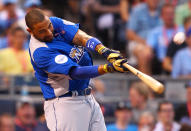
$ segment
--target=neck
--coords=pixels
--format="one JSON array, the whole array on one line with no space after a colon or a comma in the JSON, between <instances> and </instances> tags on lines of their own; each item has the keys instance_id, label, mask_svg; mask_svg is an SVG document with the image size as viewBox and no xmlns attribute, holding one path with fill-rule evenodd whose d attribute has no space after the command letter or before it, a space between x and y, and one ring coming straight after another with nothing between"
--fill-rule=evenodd
<instances>
[{"instance_id":1,"label":"neck","mask_svg":"<svg viewBox=\"0 0 191 131\"><path fill-rule=\"evenodd\" d=\"M175 23L171 24L165 24L165 28L170 29L175 27Z\"/></svg>"},{"instance_id":2,"label":"neck","mask_svg":"<svg viewBox=\"0 0 191 131\"><path fill-rule=\"evenodd\" d=\"M118 120L116 123L117 127L120 129L125 129L127 125L127 122Z\"/></svg>"},{"instance_id":3,"label":"neck","mask_svg":"<svg viewBox=\"0 0 191 131\"><path fill-rule=\"evenodd\" d=\"M163 124L165 131L171 131L173 124L173 122L163 122Z\"/></svg>"},{"instance_id":4,"label":"neck","mask_svg":"<svg viewBox=\"0 0 191 131\"><path fill-rule=\"evenodd\" d=\"M156 8L148 7L149 11L152 12L156 11Z\"/></svg>"}]
</instances>

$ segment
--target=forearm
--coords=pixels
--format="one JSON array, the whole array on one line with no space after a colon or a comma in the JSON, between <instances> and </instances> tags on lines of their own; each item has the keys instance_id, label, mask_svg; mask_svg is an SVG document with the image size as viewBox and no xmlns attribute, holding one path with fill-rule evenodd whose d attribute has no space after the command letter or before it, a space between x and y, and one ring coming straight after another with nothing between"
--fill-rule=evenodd
<instances>
[{"instance_id":1,"label":"forearm","mask_svg":"<svg viewBox=\"0 0 191 131\"><path fill-rule=\"evenodd\" d=\"M99 53L99 54L104 56L104 58L106 58L109 62L113 62L112 61L117 59L122 58L122 57L119 51L115 51L105 47L102 43L102 42L98 40L98 39L86 34L86 33L80 30L78 30L78 31L73 39L73 44L85 47L88 50L92 52L94 52Z\"/></svg>"},{"instance_id":2,"label":"forearm","mask_svg":"<svg viewBox=\"0 0 191 131\"><path fill-rule=\"evenodd\" d=\"M129 16L128 5L128 1L126 0L120 0L120 15L122 20L126 22L128 21Z\"/></svg>"},{"instance_id":3,"label":"forearm","mask_svg":"<svg viewBox=\"0 0 191 131\"><path fill-rule=\"evenodd\" d=\"M104 47L104 45L97 39L91 36L80 30L79 29L75 36L73 40L73 43L76 45L82 46L88 48L93 51L100 53L97 51L102 47ZM91 43L94 43L95 45L96 46L91 49L90 46Z\"/></svg>"},{"instance_id":4,"label":"forearm","mask_svg":"<svg viewBox=\"0 0 191 131\"><path fill-rule=\"evenodd\" d=\"M96 77L104 74L108 72L104 69L104 65L100 65L98 66L80 66L72 68L70 72L70 77L73 79L87 79Z\"/></svg>"},{"instance_id":5,"label":"forearm","mask_svg":"<svg viewBox=\"0 0 191 131\"><path fill-rule=\"evenodd\" d=\"M165 58L164 59L162 65L165 70L171 72L172 70L172 65L171 58L167 57Z\"/></svg>"},{"instance_id":6,"label":"forearm","mask_svg":"<svg viewBox=\"0 0 191 131\"><path fill-rule=\"evenodd\" d=\"M130 40L135 41L139 43L143 43L144 45L145 41L145 40L139 36L133 31L132 30L128 30L127 32L127 36L128 40Z\"/></svg>"}]
</instances>

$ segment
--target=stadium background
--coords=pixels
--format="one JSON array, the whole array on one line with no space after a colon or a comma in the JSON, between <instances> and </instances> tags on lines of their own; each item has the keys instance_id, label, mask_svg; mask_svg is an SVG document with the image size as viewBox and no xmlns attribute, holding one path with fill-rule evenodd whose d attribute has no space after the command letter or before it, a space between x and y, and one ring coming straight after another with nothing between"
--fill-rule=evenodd
<instances>
[{"instance_id":1,"label":"stadium background","mask_svg":"<svg viewBox=\"0 0 191 131\"><path fill-rule=\"evenodd\" d=\"M14 130L18 131L29 130L35 130L40 131L47 130L43 112L43 97L38 83L33 74L27 52L24 51L28 49L29 34L25 31L24 16L27 11L33 8L42 8L47 15L60 17L69 21L76 23L80 23L80 29L98 38L108 47L121 51L125 57L131 58L133 53L128 48L129 43L134 42L140 43L140 38L131 39L129 36L129 29L138 35L142 30L146 31L147 36L143 38L140 34L141 40L145 42L145 45L149 44L147 39L153 37L151 33L159 27L163 27L164 23L152 26L149 22L154 18L143 20L148 23L139 23L137 26L141 27L134 30L133 23L139 21L136 14L141 10L144 9L141 13L140 17L144 17L150 10L147 10L149 1L155 1L156 7L153 12L156 16L158 21L162 21L161 9L164 5L173 7L175 17L172 22L179 28L185 28L183 20L190 15L191 9L186 7L191 5L191 0L160 0L157 4L157 0L41 0L0 0L0 115L0 131L4 131L6 127L10 131ZM172 71L177 69L173 66L174 62L170 62L172 69L161 66L154 68L162 64L167 56L173 60L176 55L168 56L165 51L165 58L158 62L150 62L151 66L149 70L140 67L145 67L139 64L139 58L136 63L133 57L128 62L137 68L161 81L165 86L165 92L160 95L156 94L149 89L134 76L130 73L126 74L111 74L99 77L93 80L93 84L94 88L93 93L98 102L99 102L105 118L106 126L116 122L120 126L134 125L141 131L146 131L153 130L156 126L158 122L163 120L168 117L167 121L172 122L176 121L183 130L190 130L191 118L188 104L191 103L190 95L191 84L189 81L191 77L191 66L187 65L185 69L180 70L179 74L173 75ZM174 109L160 117L157 109L160 102L165 100L173 104ZM103 58L93 53L94 65L107 62ZM174 43L171 41L175 33L171 32L172 36L168 38L167 48ZM152 56L152 61L158 61L157 55L153 53L156 58ZM191 63L189 57L184 57L180 58ZM135 89L134 92L129 93L131 87ZM143 61L147 61L147 57L142 56ZM160 47L150 49L154 52ZM180 22L180 16L184 18ZM160 41L165 43L164 39ZM163 34L159 37L163 38ZM110 131L118 131L114 129ZM191 36L188 33L188 38ZM173 113L175 114L173 118Z\"/></svg>"}]
</instances>

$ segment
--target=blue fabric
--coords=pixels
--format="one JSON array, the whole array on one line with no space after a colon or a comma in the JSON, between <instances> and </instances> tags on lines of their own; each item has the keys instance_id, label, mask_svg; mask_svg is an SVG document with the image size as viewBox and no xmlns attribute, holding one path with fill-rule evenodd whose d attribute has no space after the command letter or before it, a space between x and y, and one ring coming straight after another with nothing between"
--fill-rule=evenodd
<instances>
[{"instance_id":1,"label":"blue fabric","mask_svg":"<svg viewBox=\"0 0 191 131\"><path fill-rule=\"evenodd\" d=\"M172 77L175 78L176 78L182 75L190 75L191 73L191 48L190 50L187 46L187 48L182 49L176 53L175 58L174 56L173 64Z\"/></svg>"},{"instance_id":2,"label":"blue fabric","mask_svg":"<svg viewBox=\"0 0 191 131\"><path fill-rule=\"evenodd\" d=\"M50 20L53 25L54 29L55 40L63 41L69 43L71 43L73 39L79 28L79 24L75 24L71 22L61 19L57 17L50 17Z\"/></svg>"},{"instance_id":3,"label":"blue fabric","mask_svg":"<svg viewBox=\"0 0 191 131\"><path fill-rule=\"evenodd\" d=\"M130 17L129 21L127 25L128 30L132 30L133 31L137 33L135 34L137 34L144 39L148 38L147 37L147 33L148 34L150 30L157 26L158 26L163 22L160 19L160 13L161 12L157 11L155 16L151 16L149 13L148 6L145 4L140 4L136 6L135 6L132 11L130 15Z\"/></svg>"},{"instance_id":4,"label":"blue fabric","mask_svg":"<svg viewBox=\"0 0 191 131\"><path fill-rule=\"evenodd\" d=\"M96 47L98 44L102 44L101 43L98 39L94 38L89 39L86 43L86 48L89 50L93 52L93 50L94 52Z\"/></svg>"},{"instance_id":5,"label":"blue fabric","mask_svg":"<svg viewBox=\"0 0 191 131\"><path fill-rule=\"evenodd\" d=\"M85 79L92 78L96 77L100 75L98 71L98 67L100 66L82 66L84 67L77 66L79 67L72 68L70 72L70 77L73 79Z\"/></svg>"},{"instance_id":6,"label":"blue fabric","mask_svg":"<svg viewBox=\"0 0 191 131\"><path fill-rule=\"evenodd\" d=\"M50 73L57 74L61 74L68 75L69 73L70 68L74 66L78 66L78 64L74 62L67 56L51 49L45 47L41 47L36 50L35 51L33 54L34 62L36 63L37 67L38 67ZM60 64L59 61L56 61L56 58L59 58L60 60Z\"/></svg>"},{"instance_id":7,"label":"blue fabric","mask_svg":"<svg viewBox=\"0 0 191 131\"><path fill-rule=\"evenodd\" d=\"M0 49L7 48L8 46L8 41L7 37L0 37Z\"/></svg>"},{"instance_id":8,"label":"blue fabric","mask_svg":"<svg viewBox=\"0 0 191 131\"><path fill-rule=\"evenodd\" d=\"M81 46L77 46L72 43L72 41L75 35L79 28L78 24L71 23L56 17L50 17L51 23L53 24L54 30L54 38L52 42L47 42L43 44L47 46L48 47L40 47L35 50L33 54L34 61L32 58L31 61L35 71L35 77L39 80L41 89L43 93L44 98L46 99L53 98L55 97L55 93L53 88L52 87L51 83L46 82L49 79L54 80L56 83L56 78L52 78L48 73L56 74L65 75L68 81L66 82L68 83L62 83L62 85L66 85L69 86L69 91L78 90L82 90L88 87L90 78L85 79L81 80L71 80L67 78L68 76L69 78L69 72L72 67L85 66L91 66L93 65L91 56L85 48ZM31 56L31 50L29 50Z\"/></svg>"},{"instance_id":9,"label":"blue fabric","mask_svg":"<svg viewBox=\"0 0 191 131\"><path fill-rule=\"evenodd\" d=\"M112 124L107 126L107 131L138 131L138 127L136 125L132 125L130 124L125 128L127 129L122 130L118 129L116 125L117 124Z\"/></svg>"},{"instance_id":10,"label":"blue fabric","mask_svg":"<svg viewBox=\"0 0 191 131\"><path fill-rule=\"evenodd\" d=\"M191 29L190 27L186 33L186 35L188 38L191 34Z\"/></svg>"},{"instance_id":11,"label":"blue fabric","mask_svg":"<svg viewBox=\"0 0 191 131\"><path fill-rule=\"evenodd\" d=\"M164 26L162 25L157 27L152 30L151 31L148 35L147 39L147 43L156 53L157 58L161 61L163 60L166 55L167 50L168 46L169 43L166 45L166 41L164 35ZM168 43L169 41L170 43L175 33L175 29L173 28L171 29L166 29L166 35L168 39ZM180 32L184 31L183 27L178 27L176 32Z\"/></svg>"}]
</instances>

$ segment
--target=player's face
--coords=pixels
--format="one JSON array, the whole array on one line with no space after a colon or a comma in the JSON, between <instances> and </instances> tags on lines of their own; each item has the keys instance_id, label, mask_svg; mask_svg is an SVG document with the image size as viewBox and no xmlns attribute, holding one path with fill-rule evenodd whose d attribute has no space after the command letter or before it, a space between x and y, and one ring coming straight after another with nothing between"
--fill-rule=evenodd
<instances>
[{"instance_id":1,"label":"player's face","mask_svg":"<svg viewBox=\"0 0 191 131\"><path fill-rule=\"evenodd\" d=\"M33 33L34 37L40 41L45 42L51 42L53 39L53 26L51 22L47 16L46 16L44 21L41 22L34 25L32 31L32 35Z\"/></svg>"}]
</instances>

